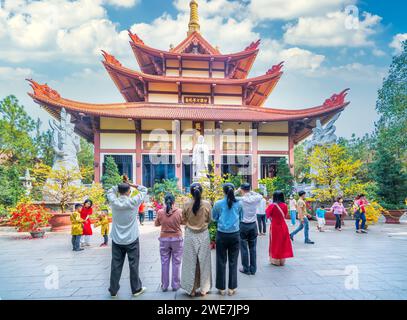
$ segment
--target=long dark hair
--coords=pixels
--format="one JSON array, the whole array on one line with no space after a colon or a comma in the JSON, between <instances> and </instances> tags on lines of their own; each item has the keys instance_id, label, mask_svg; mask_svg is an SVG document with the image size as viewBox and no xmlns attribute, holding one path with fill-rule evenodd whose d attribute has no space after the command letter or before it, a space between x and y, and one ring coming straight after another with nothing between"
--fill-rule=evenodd
<instances>
[{"instance_id":1,"label":"long dark hair","mask_svg":"<svg viewBox=\"0 0 407 320\"><path fill-rule=\"evenodd\" d=\"M234 203L237 202L234 192L235 192L235 186L231 183L227 183L223 185L223 190L227 198L227 200L228 208L231 209Z\"/></svg>"},{"instance_id":2,"label":"long dark hair","mask_svg":"<svg viewBox=\"0 0 407 320\"><path fill-rule=\"evenodd\" d=\"M93 204L92 200L88 199L87 198L84 202L84 205L86 205L86 203L89 203L91 208L93 205Z\"/></svg>"},{"instance_id":3,"label":"long dark hair","mask_svg":"<svg viewBox=\"0 0 407 320\"><path fill-rule=\"evenodd\" d=\"M167 193L164 200L166 207L166 212L167 214L171 211L172 207L173 206L175 202L175 198L173 194L171 193Z\"/></svg>"},{"instance_id":4,"label":"long dark hair","mask_svg":"<svg viewBox=\"0 0 407 320\"><path fill-rule=\"evenodd\" d=\"M281 191L278 190L273 193L273 203L283 203L285 202L284 193Z\"/></svg>"},{"instance_id":5,"label":"long dark hair","mask_svg":"<svg viewBox=\"0 0 407 320\"><path fill-rule=\"evenodd\" d=\"M201 204L201 198L203 191L201 184L197 183L193 183L190 187L190 192L194 199L194 203L192 209L193 213L196 215L198 212L200 208Z\"/></svg>"}]
</instances>

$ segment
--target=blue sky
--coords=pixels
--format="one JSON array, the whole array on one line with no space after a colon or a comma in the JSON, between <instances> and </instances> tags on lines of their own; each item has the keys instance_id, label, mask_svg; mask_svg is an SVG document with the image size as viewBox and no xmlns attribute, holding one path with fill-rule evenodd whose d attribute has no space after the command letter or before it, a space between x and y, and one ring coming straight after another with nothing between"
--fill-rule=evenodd
<instances>
[{"instance_id":1,"label":"blue sky","mask_svg":"<svg viewBox=\"0 0 407 320\"><path fill-rule=\"evenodd\" d=\"M407 10L407 3L402 0L379 1L337 0L197 0L200 5L201 27L202 34L214 45L220 46L221 51L225 53L239 51L258 38L262 39L261 51L251 73L253 76L265 73L269 68L283 60L286 62L284 75L266 103L268 107L295 109L320 105L326 98L349 87L351 105L343 113L337 123L337 135L348 137L353 133L360 136L373 130L377 115L374 108L378 90L394 55L400 52L400 41L407 38L407 24L404 15ZM9 94L15 94L33 116L39 116L47 123L49 116L25 95L30 86L23 80L28 77L41 82L46 82L66 98L90 102L119 102L123 100L101 64L100 50L103 49L115 55L126 67L137 68L137 64L128 44L127 28L137 33L148 45L162 49L168 49L170 44L178 44L186 35L188 18L189 0L36 0L0 0L0 99ZM350 20L349 13L357 9L357 20Z\"/></svg>"}]
</instances>

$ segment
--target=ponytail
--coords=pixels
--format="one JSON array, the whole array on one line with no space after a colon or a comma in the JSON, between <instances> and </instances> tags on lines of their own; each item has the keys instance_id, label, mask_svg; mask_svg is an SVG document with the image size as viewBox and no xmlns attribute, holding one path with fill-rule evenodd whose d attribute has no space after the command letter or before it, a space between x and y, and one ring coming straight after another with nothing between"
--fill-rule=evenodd
<instances>
[{"instance_id":1,"label":"ponytail","mask_svg":"<svg viewBox=\"0 0 407 320\"><path fill-rule=\"evenodd\" d=\"M166 207L166 213L168 214L171 210L175 202L175 198L172 193L167 193L164 200Z\"/></svg>"},{"instance_id":2,"label":"ponytail","mask_svg":"<svg viewBox=\"0 0 407 320\"><path fill-rule=\"evenodd\" d=\"M190 186L190 192L194 200L194 204L193 205L192 210L195 215L197 214L201 206L201 199L203 190L201 184L197 183L195 183Z\"/></svg>"},{"instance_id":3,"label":"ponytail","mask_svg":"<svg viewBox=\"0 0 407 320\"><path fill-rule=\"evenodd\" d=\"M234 203L237 202L234 192L235 192L235 188L233 184L231 183L227 183L223 185L223 190L227 198L227 204L229 209L231 209Z\"/></svg>"}]
</instances>

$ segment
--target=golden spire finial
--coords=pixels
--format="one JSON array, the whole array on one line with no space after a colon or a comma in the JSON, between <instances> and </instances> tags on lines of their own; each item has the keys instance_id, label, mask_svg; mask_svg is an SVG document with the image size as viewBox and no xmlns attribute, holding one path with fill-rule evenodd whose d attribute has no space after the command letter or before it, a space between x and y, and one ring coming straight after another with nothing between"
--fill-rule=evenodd
<instances>
[{"instance_id":1,"label":"golden spire finial","mask_svg":"<svg viewBox=\"0 0 407 320\"><path fill-rule=\"evenodd\" d=\"M190 3L190 21L188 25L188 32L187 34L188 36L195 32L200 32L199 16L198 9L198 4L196 0L191 0Z\"/></svg>"}]
</instances>

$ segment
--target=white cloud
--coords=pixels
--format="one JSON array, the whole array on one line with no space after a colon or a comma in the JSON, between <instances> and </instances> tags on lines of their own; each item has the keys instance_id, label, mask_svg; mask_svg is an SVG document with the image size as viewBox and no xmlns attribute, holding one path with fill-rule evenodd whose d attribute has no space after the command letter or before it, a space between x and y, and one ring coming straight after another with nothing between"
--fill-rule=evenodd
<instances>
[{"instance_id":1,"label":"white cloud","mask_svg":"<svg viewBox=\"0 0 407 320\"><path fill-rule=\"evenodd\" d=\"M0 56L1 60L17 63L29 60L62 60L74 62L96 62L95 56L100 54L100 48L120 55L125 53L124 48L127 42L126 53L128 55L128 47L127 38L117 30L117 26L107 19L107 13L103 5L110 4L125 6L135 5L138 1L130 0L41 0L37 1L21 0L5 0L4 4L0 9Z\"/></svg>"},{"instance_id":2,"label":"white cloud","mask_svg":"<svg viewBox=\"0 0 407 320\"><path fill-rule=\"evenodd\" d=\"M343 12L338 11L332 12L320 17L301 17L296 24L288 24L285 26L286 30L284 36L285 42L289 44L300 45L329 47L346 46L354 47L371 46L375 43L368 38L375 33L375 27L381 22L381 17L364 12L363 17L355 28L347 28L348 15Z\"/></svg>"},{"instance_id":3,"label":"white cloud","mask_svg":"<svg viewBox=\"0 0 407 320\"><path fill-rule=\"evenodd\" d=\"M402 52L402 42L407 40L407 33L402 34L400 33L394 36L392 42L388 45L392 48L395 49L395 53L398 54Z\"/></svg>"},{"instance_id":4,"label":"white cloud","mask_svg":"<svg viewBox=\"0 0 407 320\"><path fill-rule=\"evenodd\" d=\"M259 19L279 19L288 20L298 18L304 16L319 16L333 10L337 10L341 6L347 4L352 4L356 2L355 0L251 0L249 7L252 14Z\"/></svg>"},{"instance_id":5,"label":"white cloud","mask_svg":"<svg viewBox=\"0 0 407 320\"><path fill-rule=\"evenodd\" d=\"M275 64L284 61L284 69L291 70L308 70L312 71L320 67L325 59L325 55L316 54L308 50L306 50L296 47L285 47L284 44L276 40L266 39L268 40L263 41L262 46L254 67L254 73L259 74L264 74L266 70Z\"/></svg>"},{"instance_id":6,"label":"white cloud","mask_svg":"<svg viewBox=\"0 0 407 320\"><path fill-rule=\"evenodd\" d=\"M22 68L4 67L0 66L0 79L3 80L12 80L21 79L29 77L33 74L32 70L28 68Z\"/></svg>"},{"instance_id":7,"label":"white cloud","mask_svg":"<svg viewBox=\"0 0 407 320\"><path fill-rule=\"evenodd\" d=\"M134 6L139 3L140 3L141 0L105 0L106 3L115 6L129 8Z\"/></svg>"},{"instance_id":8,"label":"white cloud","mask_svg":"<svg viewBox=\"0 0 407 320\"><path fill-rule=\"evenodd\" d=\"M199 13L200 17L222 16L223 17L238 16L242 16L243 14L247 14L247 10L243 10L247 7L244 4L237 1L219 0L199 0L198 3ZM190 9L189 4L190 0L174 0L173 4L177 10L183 13L189 13Z\"/></svg>"}]
</instances>

